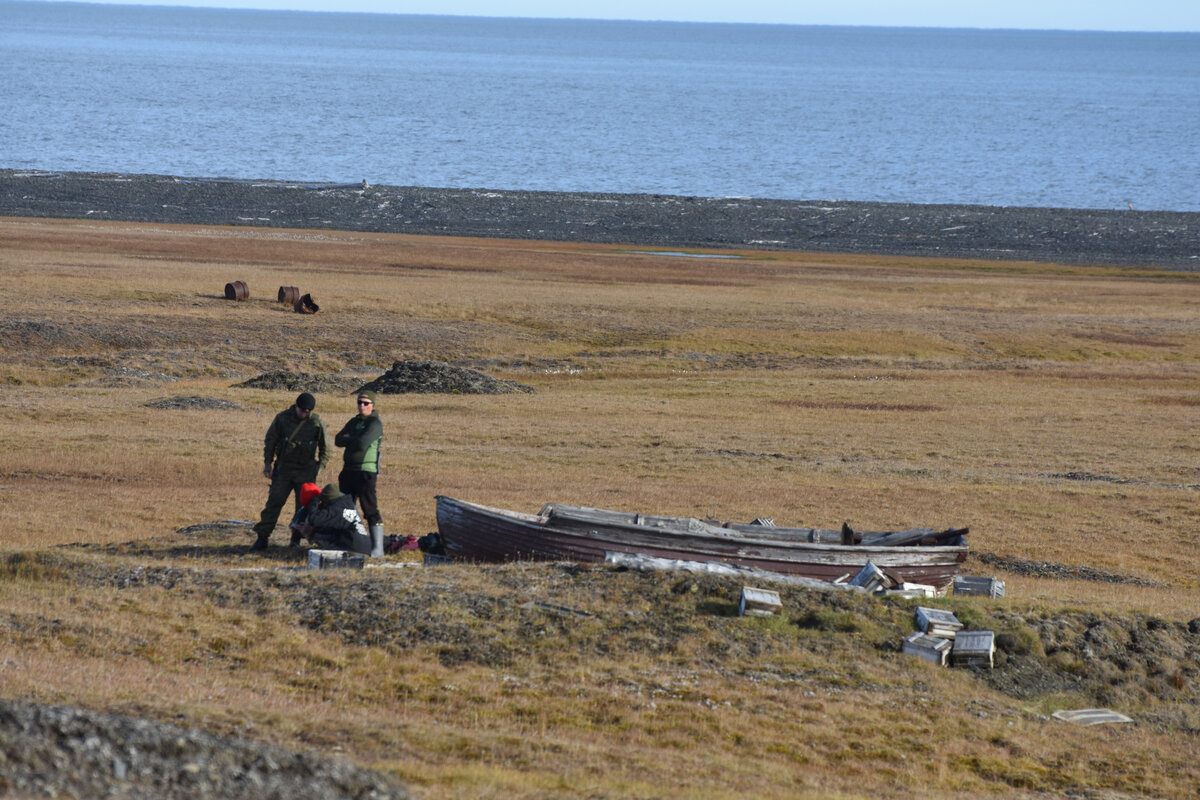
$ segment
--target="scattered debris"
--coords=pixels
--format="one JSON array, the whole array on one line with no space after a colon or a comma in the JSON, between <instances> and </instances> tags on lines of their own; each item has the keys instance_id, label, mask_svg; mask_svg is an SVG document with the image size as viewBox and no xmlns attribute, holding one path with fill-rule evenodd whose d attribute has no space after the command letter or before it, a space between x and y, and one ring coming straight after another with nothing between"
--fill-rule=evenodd
<instances>
[{"instance_id":1,"label":"scattered debris","mask_svg":"<svg viewBox=\"0 0 1200 800\"><path fill-rule=\"evenodd\" d=\"M782 614L782 603L779 595L776 591L752 587L744 586L741 593L739 605L739 616L772 616Z\"/></svg>"},{"instance_id":2,"label":"scattered debris","mask_svg":"<svg viewBox=\"0 0 1200 800\"><path fill-rule=\"evenodd\" d=\"M1134 722L1131 718L1108 709L1092 708L1094 709L1064 710L1053 712L1051 716L1057 719L1086 726L1107 723L1129 723Z\"/></svg>"}]
</instances>

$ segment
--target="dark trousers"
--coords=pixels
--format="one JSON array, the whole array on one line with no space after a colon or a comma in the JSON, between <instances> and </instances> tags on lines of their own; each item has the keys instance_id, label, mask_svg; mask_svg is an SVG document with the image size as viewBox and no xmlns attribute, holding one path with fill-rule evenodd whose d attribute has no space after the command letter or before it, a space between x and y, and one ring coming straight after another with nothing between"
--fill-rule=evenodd
<instances>
[{"instance_id":1,"label":"dark trousers","mask_svg":"<svg viewBox=\"0 0 1200 800\"><path fill-rule=\"evenodd\" d=\"M260 521L252 528L258 536L270 536L287 501L289 496L294 493L296 510L299 510L299 494L301 486L307 482L312 482L306 474L280 474L272 479L266 503L260 515Z\"/></svg>"},{"instance_id":2,"label":"dark trousers","mask_svg":"<svg viewBox=\"0 0 1200 800\"><path fill-rule=\"evenodd\" d=\"M376 493L377 473L358 470L343 469L338 477L339 489L342 493L353 496L361 507L363 520L369 525L382 524L383 520L378 509Z\"/></svg>"}]
</instances>

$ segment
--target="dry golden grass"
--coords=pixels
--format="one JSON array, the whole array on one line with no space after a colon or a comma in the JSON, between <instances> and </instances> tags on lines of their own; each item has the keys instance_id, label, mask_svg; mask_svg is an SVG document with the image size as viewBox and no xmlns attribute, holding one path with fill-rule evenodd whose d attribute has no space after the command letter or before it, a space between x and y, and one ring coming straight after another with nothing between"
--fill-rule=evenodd
<instances>
[{"instance_id":1,"label":"dry golden grass","mask_svg":"<svg viewBox=\"0 0 1200 800\"><path fill-rule=\"evenodd\" d=\"M267 423L293 396L233 385L275 369L375 377L400 358L460 360L537 388L534 395L381 397L386 433L380 495L389 533L433 531L436 493L532 512L548 501L825 526L970 525L974 551L1097 568L1154 582L1154 587L1008 576L1009 604L1195 618L1200 584L1196 423L1200 420L1200 284L1190 275L1016 264L753 253L729 260L635 254L616 247L318 232L0 219L0 393L5 461L0 470L0 549L7 552L152 539L201 521L256 518L266 493L259 456ZM138 713L308 748L336 742L357 762L397 771L420 796L787 796L1053 793L1071 785L1168 797L1196 791L1196 733L1171 737L1147 728L1076 729L1037 720L960 673L941 673L899 660L841 666L846 686L759 686L657 660L526 668L510 676L479 666L440 666L429 650L395 654L286 624L277 608L237 610L162 590L68 589L44 576L10 576L0 587L5 642L0 694ZM192 395L231 401L236 411L148 409L151 400ZM300 316L274 302L278 287L294 285L318 299L321 313ZM318 395L318 413L335 429L355 412L350 396ZM249 302L223 300L225 282L247 281ZM792 653L800 670L825 668L820 651ZM1099 778L1092 751L1111 759Z\"/></svg>"}]
</instances>

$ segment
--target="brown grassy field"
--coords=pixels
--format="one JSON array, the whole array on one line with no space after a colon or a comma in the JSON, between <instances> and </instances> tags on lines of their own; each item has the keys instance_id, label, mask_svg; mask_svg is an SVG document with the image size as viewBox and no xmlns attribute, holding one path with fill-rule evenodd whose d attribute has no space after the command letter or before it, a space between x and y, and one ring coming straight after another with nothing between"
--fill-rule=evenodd
<instances>
[{"instance_id":1,"label":"brown grassy field","mask_svg":"<svg viewBox=\"0 0 1200 800\"><path fill-rule=\"evenodd\" d=\"M348 638L336 620L301 625L256 573L227 573L227 568L279 565L287 556L239 556L229 544L250 544L242 529L210 551L178 551L179 529L210 521L256 519L267 490L260 473L263 432L295 395L235 386L273 369L374 379L399 358L448 360L535 387L533 395L383 395L378 406L387 432L378 494L389 534L433 531L436 493L531 512L547 501L827 527L970 526L973 552L1107 572L1139 584L1004 574L973 559L967 571L1006 579L1008 598L976 601L977 614L1146 616L1176 624L1200 617L1199 445L1191 434L1200 414L1200 285L1192 274L1026 264L749 252L699 259L616 247L301 231L5 219L0 224L0 392L5 460L0 470L0 549L8 556L0 587L0 695L118 710L304 748L333 746L357 763L396 772L422 797L643 797L1051 795L1067 791L1192 798L1200 788L1196 709L1165 712L1153 698L1122 694L1129 714L1154 705L1157 723L1080 729L1045 717L1050 709L1094 704L1097 695L1012 697L972 677L887 652L877 623L843 625L852 635L832 638L819 627L710 617L667 651L626 646L590 623L517 647L522 658L446 658L444 642L395 646ZM457 566L401 570L378 591L407 593L411 604L444 591L480 592L653 617L687 599L645 578L604 599L551 575ZM223 576L210 588L126 587L76 574L141 566L202 567ZM1200 678L1196 663L1176 659L1160 676L1190 701ZM318 394L317 411L335 431L354 412L351 395ZM295 285L321 303L319 314L302 316L275 302L278 287ZM161 409L146 404L183 395L230 402L230 409ZM712 625L746 647L732 662L711 655ZM249 301L224 300L225 283L247 281ZM756 666L805 680L754 680ZM354 588L352 575L305 579Z\"/></svg>"}]
</instances>

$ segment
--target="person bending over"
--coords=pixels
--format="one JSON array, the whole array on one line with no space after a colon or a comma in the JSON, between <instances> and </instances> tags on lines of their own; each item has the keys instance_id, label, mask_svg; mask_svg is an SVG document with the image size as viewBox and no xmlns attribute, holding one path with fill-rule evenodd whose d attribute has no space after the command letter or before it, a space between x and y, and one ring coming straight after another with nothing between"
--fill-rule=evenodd
<instances>
[{"instance_id":1,"label":"person bending over","mask_svg":"<svg viewBox=\"0 0 1200 800\"><path fill-rule=\"evenodd\" d=\"M303 536L316 546L327 549L346 550L370 556L372 548L371 539L356 508L353 496L341 493L336 485L329 483L316 495L311 495L311 489L316 489L315 484L304 491L310 498L308 504L298 511L290 526L294 535Z\"/></svg>"}]
</instances>

